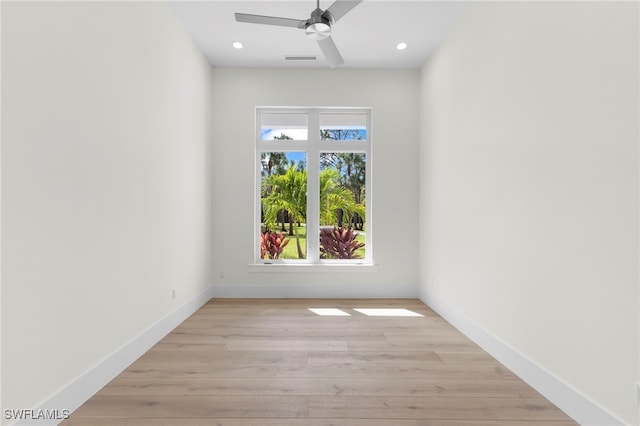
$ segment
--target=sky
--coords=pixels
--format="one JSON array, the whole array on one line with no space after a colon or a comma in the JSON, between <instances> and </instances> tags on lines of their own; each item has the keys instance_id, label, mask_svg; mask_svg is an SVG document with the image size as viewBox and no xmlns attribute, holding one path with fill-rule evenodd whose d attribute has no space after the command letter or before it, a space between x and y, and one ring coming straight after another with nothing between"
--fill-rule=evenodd
<instances>
[{"instance_id":1,"label":"sky","mask_svg":"<svg viewBox=\"0 0 640 426\"><path fill-rule=\"evenodd\" d=\"M300 160L304 161L305 165L307 163L306 158L306 153L302 152L286 152L285 154L289 162L294 161L296 165L297 164L298 164Z\"/></svg>"},{"instance_id":2,"label":"sky","mask_svg":"<svg viewBox=\"0 0 640 426\"><path fill-rule=\"evenodd\" d=\"M276 137L284 133L295 140L307 140L307 129L277 129L263 128L261 131L261 140L272 140Z\"/></svg>"}]
</instances>

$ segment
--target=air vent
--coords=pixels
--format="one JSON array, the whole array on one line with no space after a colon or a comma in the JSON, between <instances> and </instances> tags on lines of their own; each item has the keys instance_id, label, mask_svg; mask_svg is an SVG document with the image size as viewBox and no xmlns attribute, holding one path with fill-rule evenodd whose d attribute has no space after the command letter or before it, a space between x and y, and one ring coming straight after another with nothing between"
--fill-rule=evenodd
<instances>
[{"instance_id":1,"label":"air vent","mask_svg":"<svg viewBox=\"0 0 640 426\"><path fill-rule=\"evenodd\" d=\"M285 56L285 60L290 61L313 61L317 60L317 57L315 56Z\"/></svg>"}]
</instances>

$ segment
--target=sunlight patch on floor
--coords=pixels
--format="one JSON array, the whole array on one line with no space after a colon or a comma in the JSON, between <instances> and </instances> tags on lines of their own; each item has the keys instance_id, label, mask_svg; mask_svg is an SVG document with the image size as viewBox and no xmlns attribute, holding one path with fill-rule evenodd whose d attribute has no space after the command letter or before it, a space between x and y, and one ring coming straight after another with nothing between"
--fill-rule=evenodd
<instances>
[{"instance_id":1,"label":"sunlight patch on floor","mask_svg":"<svg viewBox=\"0 0 640 426\"><path fill-rule=\"evenodd\" d=\"M354 308L354 310L365 315L370 316L379 316L402 317L423 317L424 315L418 313L407 309L401 308L377 308L373 309L363 308Z\"/></svg>"}]
</instances>

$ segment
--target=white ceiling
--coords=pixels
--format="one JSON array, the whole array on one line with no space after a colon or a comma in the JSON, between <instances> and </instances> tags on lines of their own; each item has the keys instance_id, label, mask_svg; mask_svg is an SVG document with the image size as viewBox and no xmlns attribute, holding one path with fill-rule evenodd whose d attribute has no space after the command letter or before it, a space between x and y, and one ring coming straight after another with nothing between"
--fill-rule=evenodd
<instances>
[{"instance_id":1,"label":"white ceiling","mask_svg":"<svg viewBox=\"0 0 640 426\"><path fill-rule=\"evenodd\" d=\"M316 5L316 0L262 1L247 1L243 0L225 1L215 0L211 1L171 1L173 8L211 64L216 67L276 67L299 68L329 68L315 41L308 38L302 29L235 22L234 12L283 17L303 20L308 18ZM334 25L332 35L345 61L341 68L419 68L441 39L463 7L463 3L458 1L427 1L423 0L401 1L365 0ZM305 56L317 56L316 62L284 61L286 55ZM395 46L400 42L408 42L408 49L399 52ZM320 8L326 10L334 0L320 0ZM233 49L232 44L235 40L245 44L242 50Z\"/></svg>"}]
</instances>

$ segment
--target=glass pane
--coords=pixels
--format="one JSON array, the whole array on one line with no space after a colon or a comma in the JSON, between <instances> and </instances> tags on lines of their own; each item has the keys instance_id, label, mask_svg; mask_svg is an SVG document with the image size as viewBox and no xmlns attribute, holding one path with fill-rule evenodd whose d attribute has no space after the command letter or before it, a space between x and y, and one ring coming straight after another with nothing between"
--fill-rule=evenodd
<instances>
[{"instance_id":1,"label":"glass pane","mask_svg":"<svg viewBox=\"0 0 640 426\"><path fill-rule=\"evenodd\" d=\"M348 153L326 152L320 154L320 253L322 259L361 259L365 257L366 223L365 213L366 209L366 195L365 191L366 173L366 153Z\"/></svg>"},{"instance_id":2,"label":"glass pane","mask_svg":"<svg viewBox=\"0 0 640 426\"><path fill-rule=\"evenodd\" d=\"M307 189L306 152L262 152L261 157L261 220L260 255L261 259L305 259L307 251L306 209L307 205Z\"/></svg>"},{"instance_id":3,"label":"glass pane","mask_svg":"<svg viewBox=\"0 0 640 426\"><path fill-rule=\"evenodd\" d=\"M306 113L265 113L260 115L261 125L261 140L308 140L308 117Z\"/></svg>"},{"instance_id":4,"label":"glass pane","mask_svg":"<svg viewBox=\"0 0 640 426\"><path fill-rule=\"evenodd\" d=\"M333 141L340 140L367 140L367 115L358 113L348 113L342 114L330 113L320 114L320 136L321 140L329 140Z\"/></svg>"}]
</instances>

